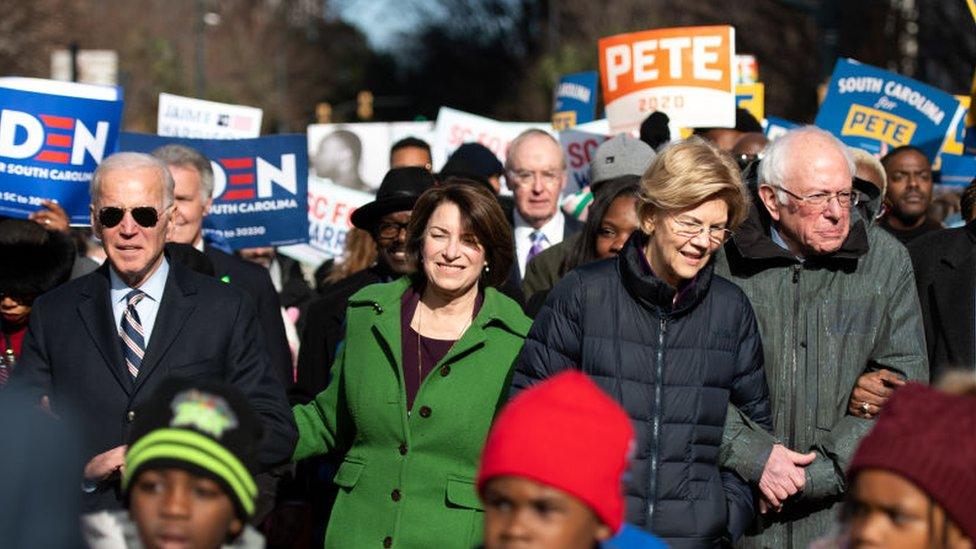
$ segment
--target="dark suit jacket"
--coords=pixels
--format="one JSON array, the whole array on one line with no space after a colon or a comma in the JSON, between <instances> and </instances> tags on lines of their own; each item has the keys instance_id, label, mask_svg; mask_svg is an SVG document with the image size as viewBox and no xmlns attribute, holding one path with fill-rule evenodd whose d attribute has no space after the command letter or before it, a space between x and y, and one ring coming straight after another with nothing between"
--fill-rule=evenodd
<instances>
[{"instance_id":1,"label":"dark suit jacket","mask_svg":"<svg viewBox=\"0 0 976 549\"><path fill-rule=\"evenodd\" d=\"M228 279L230 285L240 289L250 296L255 305L260 326L264 337L266 349L272 368L287 389L293 382L293 364L282 317L279 297L274 287L267 269L224 252L205 244L204 252L213 264L216 279Z\"/></svg>"},{"instance_id":2,"label":"dark suit jacket","mask_svg":"<svg viewBox=\"0 0 976 549\"><path fill-rule=\"evenodd\" d=\"M520 271L518 258L516 257L513 262L506 285L508 287L516 288L521 295L522 283L525 273ZM585 223L563 213L565 221L564 223L563 240L581 231ZM519 299L519 303L524 303L525 297L524 295ZM514 237L514 221L510 219L512 226ZM518 250L513 239L513 245L517 254Z\"/></svg>"},{"instance_id":3,"label":"dark suit jacket","mask_svg":"<svg viewBox=\"0 0 976 549\"><path fill-rule=\"evenodd\" d=\"M121 344L112 311L108 266L56 288L35 300L21 358L11 382L36 403L42 395L49 395L54 413L72 413L81 430L84 460L125 443L138 408L165 378L172 376L226 380L241 390L264 421L265 433L260 453L261 462L267 467L289 459L297 439L297 430L281 384L270 368L252 302L245 294L212 278L192 272L175 261L170 261L170 270L138 378L132 379L124 365ZM106 482L94 494L86 494L84 504L86 511L118 507L117 482Z\"/></svg>"},{"instance_id":4,"label":"dark suit jacket","mask_svg":"<svg viewBox=\"0 0 976 549\"><path fill-rule=\"evenodd\" d=\"M976 221L961 228L949 229L923 235L910 243L909 250L913 263L924 322L931 376L934 381L942 371L953 367L964 368L971 372L976 371L976 353L973 348L976 343L976 260Z\"/></svg>"}]
</instances>

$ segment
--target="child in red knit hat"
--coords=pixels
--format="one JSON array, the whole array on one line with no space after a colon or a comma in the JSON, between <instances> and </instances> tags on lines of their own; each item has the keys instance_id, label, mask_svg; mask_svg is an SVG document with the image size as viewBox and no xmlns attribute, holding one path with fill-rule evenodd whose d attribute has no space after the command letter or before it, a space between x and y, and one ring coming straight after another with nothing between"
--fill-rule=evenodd
<instances>
[{"instance_id":1,"label":"child in red knit hat","mask_svg":"<svg viewBox=\"0 0 976 549\"><path fill-rule=\"evenodd\" d=\"M576 371L566 371L521 393L504 408L495 422L485 445L477 481L478 491L485 505L485 549L502 549L515 546L526 549L590 549L603 542L603 548L664 547L648 533L624 527L624 502L621 483L632 449L634 434L628 415L585 375Z\"/></svg>"},{"instance_id":2,"label":"child in red knit hat","mask_svg":"<svg viewBox=\"0 0 976 549\"><path fill-rule=\"evenodd\" d=\"M855 454L848 472L851 487L844 513L850 547L973 549L976 538L976 397L945 393L916 384L909 384L899 390L884 409L872 431L864 438Z\"/></svg>"}]
</instances>

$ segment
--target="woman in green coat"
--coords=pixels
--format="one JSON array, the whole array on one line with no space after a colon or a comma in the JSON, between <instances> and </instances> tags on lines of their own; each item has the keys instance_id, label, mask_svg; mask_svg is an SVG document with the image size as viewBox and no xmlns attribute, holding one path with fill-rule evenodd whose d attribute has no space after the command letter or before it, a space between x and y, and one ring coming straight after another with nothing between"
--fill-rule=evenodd
<instances>
[{"instance_id":1,"label":"woman in green coat","mask_svg":"<svg viewBox=\"0 0 976 549\"><path fill-rule=\"evenodd\" d=\"M428 547L469 549L481 541L483 512L474 485L480 451L494 416L506 397L512 368L530 326L519 305L494 289L505 281L514 255L511 231L497 200L478 184L451 183L428 190L417 200L407 232L407 252L415 258L419 269L413 277L366 287L349 299L347 338L333 369L333 380L313 402L293 408L300 435L293 460L329 453L345 455L334 481L340 488L327 529L325 545L330 548Z\"/></svg>"}]
</instances>

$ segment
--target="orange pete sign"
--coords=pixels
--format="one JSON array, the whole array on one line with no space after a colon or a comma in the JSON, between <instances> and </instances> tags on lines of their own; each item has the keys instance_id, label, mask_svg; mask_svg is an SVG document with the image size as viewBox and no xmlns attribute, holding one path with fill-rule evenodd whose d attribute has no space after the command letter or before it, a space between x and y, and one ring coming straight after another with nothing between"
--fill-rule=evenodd
<instances>
[{"instance_id":1,"label":"orange pete sign","mask_svg":"<svg viewBox=\"0 0 976 549\"><path fill-rule=\"evenodd\" d=\"M674 125L685 127L733 127L735 122L734 29L731 25L659 29L612 36L599 40L599 59L606 115L613 133L635 130L652 111L666 112Z\"/></svg>"}]
</instances>

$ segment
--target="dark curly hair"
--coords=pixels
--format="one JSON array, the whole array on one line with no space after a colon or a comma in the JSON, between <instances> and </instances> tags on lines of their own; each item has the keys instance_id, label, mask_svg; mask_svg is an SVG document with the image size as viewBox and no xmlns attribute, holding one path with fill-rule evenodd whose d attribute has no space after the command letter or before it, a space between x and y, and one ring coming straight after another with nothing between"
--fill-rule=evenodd
<instances>
[{"instance_id":1,"label":"dark curly hair","mask_svg":"<svg viewBox=\"0 0 976 549\"><path fill-rule=\"evenodd\" d=\"M68 280L76 253L75 248L69 236L55 231L48 231L33 221L7 218L0 220L0 268L0 294L27 298L33 298Z\"/></svg>"}]
</instances>

